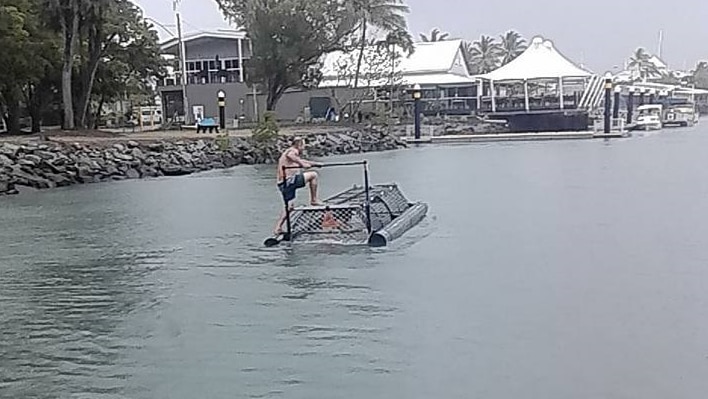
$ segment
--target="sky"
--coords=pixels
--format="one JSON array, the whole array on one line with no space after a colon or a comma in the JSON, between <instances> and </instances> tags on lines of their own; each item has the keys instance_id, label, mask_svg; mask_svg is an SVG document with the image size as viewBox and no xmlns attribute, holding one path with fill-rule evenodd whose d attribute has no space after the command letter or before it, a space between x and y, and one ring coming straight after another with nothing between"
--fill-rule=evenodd
<instances>
[{"instance_id":1,"label":"sky","mask_svg":"<svg viewBox=\"0 0 708 399\"><path fill-rule=\"evenodd\" d=\"M515 30L528 39L538 35L553 41L558 50L572 60L600 74L617 67L622 68L625 61L637 47L643 47L653 54L657 52L660 31L663 31L662 58L674 69L692 68L700 60L708 60L708 0L685 0L675 3L654 3L644 0L594 0L590 2L577 0L520 0L490 1L454 0L405 0L411 10L407 17L410 31L418 41L419 33L428 33L435 27L453 37L476 41L482 34L497 36L509 30ZM213 0L181 0L184 33L229 27ZM153 18L176 33L172 0L134 0L144 11L146 16ZM170 34L159 27L161 38L169 38Z\"/></svg>"}]
</instances>

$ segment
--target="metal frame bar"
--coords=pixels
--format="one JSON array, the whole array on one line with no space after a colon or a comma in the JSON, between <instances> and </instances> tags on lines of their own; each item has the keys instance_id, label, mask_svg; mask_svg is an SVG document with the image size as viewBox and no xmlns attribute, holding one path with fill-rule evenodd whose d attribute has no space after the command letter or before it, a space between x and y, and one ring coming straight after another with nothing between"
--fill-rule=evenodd
<instances>
[{"instance_id":1,"label":"metal frame bar","mask_svg":"<svg viewBox=\"0 0 708 399\"><path fill-rule=\"evenodd\" d=\"M370 236L372 232L371 216L370 195L369 178L368 163L367 159L362 161L344 162L329 163L316 166L319 168L330 167L363 165L364 171L365 209L366 217L367 232ZM288 241L292 241L292 232L290 208L288 203L283 196L285 208L287 227L287 235L286 237ZM301 166L282 166L283 176L286 176L286 169L301 169ZM349 206L343 206L343 204L339 204L339 206L335 205L329 206L333 209L337 207L351 207ZM316 209L327 208L327 205L322 207L318 207ZM299 209L299 211L307 211L304 209Z\"/></svg>"}]
</instances>

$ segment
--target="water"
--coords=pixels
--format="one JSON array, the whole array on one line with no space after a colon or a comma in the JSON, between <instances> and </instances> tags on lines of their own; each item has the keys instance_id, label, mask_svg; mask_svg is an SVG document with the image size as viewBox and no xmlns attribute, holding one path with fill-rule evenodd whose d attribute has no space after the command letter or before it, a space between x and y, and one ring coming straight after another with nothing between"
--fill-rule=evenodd
<instances>
[{"instance_id":1,"label":"water","mask_svg":"<svg viewBox=\"0 0 708 399\"><path fill-rule=\"evenodd\" d=\"M397 181L409 198L430 203L429 218L388 249L368 249L327 246L264 249L261 244L272 228L280 209L271 166L243 167L196 176L92 185L27 194L0 200L0 398L392 398L703 398L708 389L708 322L704 316L708 303L708 167L708 125L679 129L622 140L504 143L422 148L368 155L374 182ZM324 169L321 184L326 196L361 181L360 169Z\"/></svg>"}]
</instances>

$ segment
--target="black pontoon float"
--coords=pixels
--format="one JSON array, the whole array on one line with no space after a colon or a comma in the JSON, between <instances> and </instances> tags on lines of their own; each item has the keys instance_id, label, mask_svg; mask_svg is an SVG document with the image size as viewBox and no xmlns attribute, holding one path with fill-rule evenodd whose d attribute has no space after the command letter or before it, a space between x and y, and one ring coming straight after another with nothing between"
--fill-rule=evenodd
<instances>
[{"instance_id":1,"label":"black pontoon float","mask_svg":"<svg viewBox=\"0 0 708 399\"><path fill-rule=\"evenodd\" d=\"M332 242L350 244L368 245L374 247L381 247L400 237L407 231L416 225L427 215L428 205L421 202L409 202L395 183L369 185L368 161L325 164L321 167L348 166L362 165L364 170L364 186L355 185L349 189L327 198L322 206L304 206L291 209L285 204L287 231L280 235L267 238L264 244L268 247L278 245L281 241L298 242Z\"/></svg>"}]
</instances>

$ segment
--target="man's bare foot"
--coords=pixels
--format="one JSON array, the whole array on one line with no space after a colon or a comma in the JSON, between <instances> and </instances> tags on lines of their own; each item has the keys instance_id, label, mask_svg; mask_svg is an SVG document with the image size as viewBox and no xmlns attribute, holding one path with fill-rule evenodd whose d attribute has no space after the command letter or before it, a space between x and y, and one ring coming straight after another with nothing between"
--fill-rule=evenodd
<instances>
[{"instance_id":1,"label":"man's bare foot","mask_svg":"<svg viewBox=\"0 0 708 399\"><path fill-rule=\"evenodd\" d=\"M313 200L315 201L311 201L311 205L314 206L322 206L326 205L322 202L318 200Z\"/></svg>"},{"instance_id":2,"label":"man's bare foot","mask_svg":"<svg viewBox=\"0 0 708 399\"><path fill-rule=\"evenodd\" d=\"M274 231L274 235L277 236L283 234L283 230L281 229L277 229L275 230Z\"/></svg>"}]
</instances>

